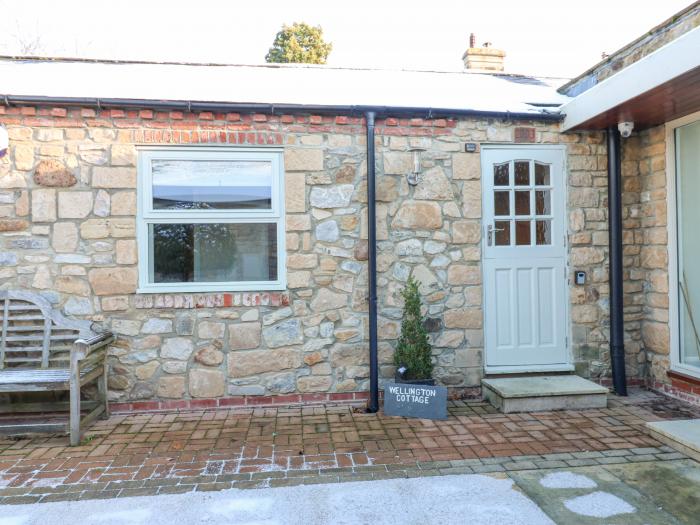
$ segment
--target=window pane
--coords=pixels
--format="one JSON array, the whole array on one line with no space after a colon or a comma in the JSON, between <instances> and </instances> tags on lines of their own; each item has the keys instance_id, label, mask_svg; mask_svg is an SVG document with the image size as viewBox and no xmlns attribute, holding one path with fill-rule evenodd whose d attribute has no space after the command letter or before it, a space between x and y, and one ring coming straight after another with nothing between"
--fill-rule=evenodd
<instances>
[{"instance_id":1,"label":"window pane","mask_svg":"<svg viewBox=\"0 0 700 525\"><path fill-rule=\"evenodd\" d=\"M530 215L530 191L525 191L515 191L515 209L516 215Z\"/></svg>"},{"instance_id":2,"label":"window pane","mask_svg":"<svg viewBox=\"0 0 700 525\"><path fill-rule=\"evenodd\" d=\"M547 215L551 214L551 198L549 190L545 190L541 191L535 191L536 210L536 214L541 215Z\"/></svg>"},{"instance_id":3,"label":"window pane","mask_svg":"<svg viewBox=\"0 0 700 525\"><path fill-rule=\"evenodd\" d=\"M153 224L149 225L153 271L151 281L157 283L203 282L264 281L277 281L277 241L276 224L206 224Z\"/></svg>"},{"instance_id":4,"label":"window pane","mask_svg":"<svg viewBox=\"0 0 700 525\"><path fill-rule=\"evenodd\" d=\"M505 186L509 185L509 163L505 163L503 164L498 164L494 165L494 186Z\"/></svg>"},{"instance_id":5,"label":"window pane","mask_svg":"<svg viewBox=\"0 0 700 525\"><path fill-rule=\"evenodd\" d=\"M551 245L551 220L536 220L536 245Z\"/></svg>"},{"instance_id":6,"label":"window pane","mask_svg":"<svg viewBox=\"0 0 700 525\"><path fill-rule=\"evenodd\" d=\"M494 201L495 215L510 215L510 207L509 198L510 192L506 191L495 191L494 194Z\"/></svg>"},{"instance_id":7,"label":"window pane","mask_svg":"<svg viewBox=\"0 0 700 525\"><path fill-rule=\"evenodd\" d=\"M515 222L516 232L516 245L530 245L531 240L530 227L530 221L519 220Z\"/></svg>"},{"instance_id":8,"label":"window pane","mask_svg":"<svg viewBox=\"0 0 700 525\"><path fill-rule=\"evenodd\" d=\"M550 166L546 164L541 164L535 161L535 185L550 185Z\"/></svg>"},{"instance_id":9,"label":"window pane","mask_svg":"<svg viewBox=\"0 0 700 525\"><path fill-rule=\"evenodd\" d=\"M529 161L517 161L514 163L515 169L515 185L530 185L530 176Z\"/></svg>"},{"instance_id":10,"label":"window pane","mask_svg":"<svg viewBox=\"0 0 700 525\"><path fill-rule=\"evenodd\" d=\"M495 240L494 244L497 246L506 246L510 245L510 221L495 221L494 228L495 226Z\"/></svg>"},{"instance_id":11,"label":"window pane","mask_svg":"<svg viewBox=\"0 0 700 525\"><path fill-rule=\"evenodd\" d=\"M268 161L167 160L152 160L153 194L153 209L186 210L257 209L270 209L272 190L272 163Z\"/></svg>"}]
</instances>

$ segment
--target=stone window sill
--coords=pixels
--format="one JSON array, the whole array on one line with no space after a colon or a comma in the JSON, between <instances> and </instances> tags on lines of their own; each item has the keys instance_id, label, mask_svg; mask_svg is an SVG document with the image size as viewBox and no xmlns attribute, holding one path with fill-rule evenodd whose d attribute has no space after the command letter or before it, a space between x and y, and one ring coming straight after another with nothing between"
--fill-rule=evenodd
<instances>
[{"instance_id":1,"label":"stone window sill","mask_svg":"<svg viewBox=\"0 0 700 525\"><path fill-rule=\"evenodd\" d=\"M137 293L134 298L134 304L137 309L160 309L164 308L185 309L210 308L239 307L253 307L260 306L281 307L288 306L290 302L288 292L237 292L233 293Z\"/></svg>"}]
</instances>

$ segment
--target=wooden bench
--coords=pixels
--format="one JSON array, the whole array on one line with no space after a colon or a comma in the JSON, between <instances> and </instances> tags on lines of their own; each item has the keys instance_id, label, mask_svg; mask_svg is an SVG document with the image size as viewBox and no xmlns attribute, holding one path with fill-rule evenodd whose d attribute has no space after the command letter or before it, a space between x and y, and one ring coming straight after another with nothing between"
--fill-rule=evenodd
<instances>
[{"instance_id":1,"label":"wooden bench","mask_svg":"<svg viewBox=\"0 0 700 525\"><path fill-rule=\"evenodd\" d=\"M115 340L110 332L96 332L89 321L68 319L52 307L48 301L39 295L25 291L0 290L0 320L2 324L0 339L0 394L11 393L69 391L69 402L15 403L0 404L0 414L23 412L51 412L65 409L68 404L70 414L68 423L24 423L1 426L3 431L23 432L32 431L69 431L71 447L79 444L82 431L99 416L108 417L106 353L108 345ZM80 401L81 388L96 380L100 399L96 401ZM90 410L86 415L82 415L82 409Z\"/></svg>"}]
</instances>

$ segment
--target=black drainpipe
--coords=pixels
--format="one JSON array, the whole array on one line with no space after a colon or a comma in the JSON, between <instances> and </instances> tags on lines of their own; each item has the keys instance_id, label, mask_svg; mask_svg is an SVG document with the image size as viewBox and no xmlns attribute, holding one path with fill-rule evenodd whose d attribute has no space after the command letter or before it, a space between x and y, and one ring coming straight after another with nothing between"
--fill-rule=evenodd
<instances>
[{"instance_id":1,"label":"black drainpipe","mask_svg":"<svg viewBox=\"0 0 700 525\"><path fill-rule=\"evenodd\" d=\"M365 113L367 132L367 205L368 235L368 273L369 295L369 350L370 372L370 396L367 407L367 412L374 413L378 411L379 407L378 376L377 327L377 297L376 274L376 211L375 188L375 112L369 111Z\"/></svg>"},{"instance_id":2,"label":"black drainpipe","mask_svg":"<svg viewBox=\"0 0 700 525\"><path fill-rule=\"evenodd\" d=\"M622 233L622 195L621 172L621 152L620 135L616 127L610 126L607 131L608 179L608 214L609 242L609 275L610 297L610 352L614 392L622 397L627 395L625 364L624 334L623 289L623 256Z\"/></svg>"}]
</instances>

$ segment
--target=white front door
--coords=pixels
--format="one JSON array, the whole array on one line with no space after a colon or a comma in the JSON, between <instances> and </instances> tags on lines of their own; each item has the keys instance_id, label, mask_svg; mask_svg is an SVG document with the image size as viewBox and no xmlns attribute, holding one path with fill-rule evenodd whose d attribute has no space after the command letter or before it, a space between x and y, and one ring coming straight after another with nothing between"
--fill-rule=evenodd
<instances>
[{"instance_id":1,"label":"white front door","mask_svg":"<svg viewBox=\"0 0 700 525\"><path fill-rule=\"evenodd\" d=\"M564 151L561 147L533 146L486 147L482 149L483 214L484 238L484 278L485 364L487 373L572 370L567 343L567 304Z\"/></svg>"}]
</instances>

